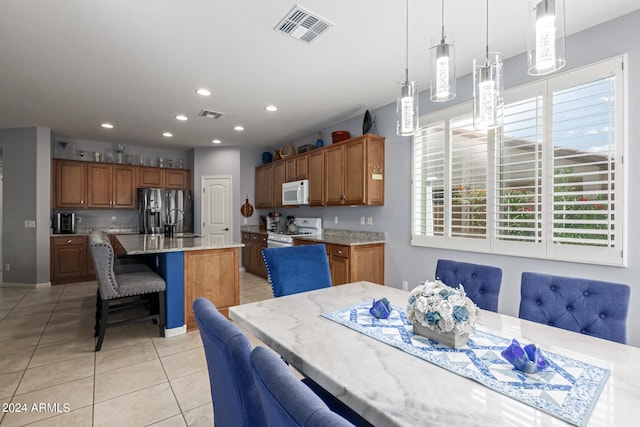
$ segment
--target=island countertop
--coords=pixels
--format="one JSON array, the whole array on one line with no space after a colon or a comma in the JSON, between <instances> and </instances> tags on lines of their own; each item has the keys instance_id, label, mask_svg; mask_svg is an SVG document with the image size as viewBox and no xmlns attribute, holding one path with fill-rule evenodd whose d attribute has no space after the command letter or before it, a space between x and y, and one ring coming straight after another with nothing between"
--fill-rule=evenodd
<instances>
[{"instance_id":1,"label":"island countertop","mask_svg":"<svg viewBox=\"0 0 640 427\"><path fill-rule=\"evenodd\" d=\"M128 255L137 255L157 253L176 252L231 248L236 248L244 247L244 244L227 239L222 236L211 235L195 237L178 237L168 238L160 234L117 234L116 237Z\"/></svg>"}]
</instances>

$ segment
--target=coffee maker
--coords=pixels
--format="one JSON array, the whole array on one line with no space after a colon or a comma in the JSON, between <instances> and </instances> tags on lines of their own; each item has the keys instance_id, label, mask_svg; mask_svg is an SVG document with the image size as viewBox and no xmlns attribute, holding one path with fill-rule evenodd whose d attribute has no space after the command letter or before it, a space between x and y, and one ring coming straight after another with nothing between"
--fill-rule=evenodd
<instances>
[{"instance_id":1,"label":"coffee maker","mask_svg":"<svg viewBox=\"0 0 640 427\"><path fill-rule=\"evenodd\" d=\"M283 231L284 227L283 223L281 220L281 214L278 212L273 212L268 214L266 221L266 225L267 231L275 232L279 232Z\"/></svg>"},{"instance_id":2,"label":"coffee maker","mask_svg":"<svg viewBox=\"0 0 640 427\"><path fill-rule=\"evenodd\" d=\"M76 227L75 229L76 222L75 213L61 213L59 212L54 215L53 226L53 230L54 234L72 234L76 232Z\"/></svg>"}]
</instances>

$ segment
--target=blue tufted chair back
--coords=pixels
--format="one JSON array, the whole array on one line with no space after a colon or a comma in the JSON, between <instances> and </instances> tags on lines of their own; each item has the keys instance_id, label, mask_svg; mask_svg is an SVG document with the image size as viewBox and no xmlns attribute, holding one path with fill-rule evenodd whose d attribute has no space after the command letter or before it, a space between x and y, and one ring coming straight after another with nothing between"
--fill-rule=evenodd
<instances>
[{"instance_id":1,"label":"blue tufted chair back","mask_svg":"<svg viewBox=\"0 0 640 427\"><path fill-rule=\"evenodd\" d=\"M521 280L521 299L519 311L520 318L625 344L626 340L626 322L630 293L629 285L610 282L529 272L523 272Z\"/></svg>"},{"instance_id":2,"label":"blue tufted chair back","mask_svg":"<svg viewBox=\"0 0 640 427\"><path fill-rule=\"evenodd\" d=\"M312 245L272 248L263 249L262 252L274 296L277 297L324 288L331 287L332 283L325 244L314 244Z\"/></svg>"},{"instance_id":3,"label":"blue tufted chair back","mask_svg":"<svg viewBox=\"0 0 640 427\"><path fill-rule=\"evenodd\" d=\"M443 259L439 259L437 263L435 277L447 285L456 288L462 284L468 297L481 309L497 312L498 308L498 303L502 277L502 269L498 267L489 266Z\"/></svg>"},{"instance_id":4,"label":"blue tufted chair back","mask_svg":"<svg viewBox=\"0 0 640 427\"><path fill-rule=\"evenodd\" d=\"M223 316L209 300L201 297L193 301L193 308L203 344L208 368L211 392L214 409L214 425L219 426L265 426L266 422L263 409L249 359L252 347L246 336L237 326Z\"/></svg>"}]
</instances>

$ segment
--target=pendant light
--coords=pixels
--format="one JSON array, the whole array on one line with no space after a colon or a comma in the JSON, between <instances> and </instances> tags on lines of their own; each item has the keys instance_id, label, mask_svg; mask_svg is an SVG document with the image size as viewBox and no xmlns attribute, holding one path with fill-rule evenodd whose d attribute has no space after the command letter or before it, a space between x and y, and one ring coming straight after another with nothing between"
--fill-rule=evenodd
<instances>
[{"instance_id":1,"label":"pendant light","mask_svg":"<svg viewBox=\"0 0 640 427\"><path fill-rule=\"evenodd\" d=\"M442 0L442 32L433 36L431 40L431 61L431 72L430 99L434 102L444 102L455 98L456 94L456 85L455 62L453 38L451 34L445 36L444 19L444 0Z\"/></svg>"},{"instance_id":2,"label":"pendant light","mask_svg":"<svg viewBox=\"0 0 640 427\"><path fill-rule=\"evenodd\" d=\"M409 15L409 1L407 0L406 5L406 57L405 82L400 85L400 92L397 101L397 135L402 136L409 136L413 135L418 127L418 96L415 90L415 81L409 81L408 65L409 47L409 33L408 29Z\"/></svg>"},{"instance_id":3,"label":"pendant light","mask_svg":"<svg viewBox=\"0 0 640 427\"><path fill-rule=\"evenodd\" d=\"M544 75L559 70L566 64L565 55L565 29L564 0L529 0L528 39L528 75Z\"/></svg>"},{"instance_id":4,"label":"pendant light","mask_svg":"<svg viewBox=\"0 0 640 427\"><path fill-rule=\"evenodd\" d=\"M487 0L486 23L486 49L485 54L481 57L474 59L473 66L473 118L474 128L482 130L490 129L502 126L503 118L503 61L502 54L497 52L489 52L488 31L489 33L489 0Z\"/></svg>"}]
</instances>

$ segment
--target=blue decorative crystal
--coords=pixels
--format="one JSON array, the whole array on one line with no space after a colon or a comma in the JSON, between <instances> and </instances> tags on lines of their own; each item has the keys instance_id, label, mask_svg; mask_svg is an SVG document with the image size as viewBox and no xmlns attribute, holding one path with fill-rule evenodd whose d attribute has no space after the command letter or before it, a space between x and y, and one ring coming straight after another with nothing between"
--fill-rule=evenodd
<instances>
[{"instance_id":1,"label":"blue decorative crystal","mask_svg":"<svg viewBox=\"0 0 640 427\"><path fill-rule=\"evenodd\" d=\"M537 372L546 368L546 361L541 352L534 344L530 344L523 347L520 344L515 338L507 348L501 352L501 355L508 361L518 370L529 374Z\"/></svg>"},{"instance_id":2,"label":"blue decorative crystal","mask_svg":"<svg viewBox=\"0 0 640 427\"><path fill-rule=\"evenodd\" d=\"M370 314L379 319L387 319L389 316L392 310L389 302L387 298L383 298L377 301L374 298L372 306L369 311Z\"/></svg>"}]
</instances>

